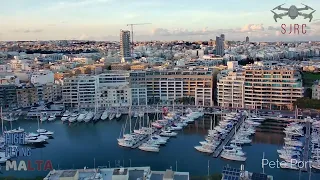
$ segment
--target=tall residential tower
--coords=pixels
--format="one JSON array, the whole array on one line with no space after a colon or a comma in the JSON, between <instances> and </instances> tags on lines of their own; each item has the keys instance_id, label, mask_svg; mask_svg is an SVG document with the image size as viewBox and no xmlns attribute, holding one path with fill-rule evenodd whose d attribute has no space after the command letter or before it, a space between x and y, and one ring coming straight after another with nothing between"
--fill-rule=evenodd
<instances>
[{"instance_id":1,"label":"tall residential tower","mask_svg":"<svg viewBox=\"0 0 320 180\"><path fill-rule=\"evenodd\" d=\"M217 36L216 39L216 55L223 56L224 56L224 45L225 35L223 34L222 33L220 37Z\"/></svg>"},{"instance_id":2,"label":"tall residential tower","mask_svg":"<svg viewBox=\"0 0 320 180\"><path fill-rule=\"evenodd\" d=\"M130 31L125 30L121 30L120 33L120 48L121 62L125 62L126 60L130 60L131 58L131 54L130 50L131 52L130 45Z\"/></svg>"}]
</instances>

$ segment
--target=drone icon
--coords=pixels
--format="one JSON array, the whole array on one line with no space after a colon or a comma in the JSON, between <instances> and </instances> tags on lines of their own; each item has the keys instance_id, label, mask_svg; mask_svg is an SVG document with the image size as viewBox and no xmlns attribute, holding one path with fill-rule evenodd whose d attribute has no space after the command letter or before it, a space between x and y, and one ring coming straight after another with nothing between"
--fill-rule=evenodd
<instances>
[{"instance_id":1,"label":"drone icon","mask_svg":"<svg viewBox=\"0 0 320 180\"><path fill-rule=\"evenodd\" d=\"M288 16L292 19L294 19L299 16L305 17L303 18L305 19L309 18L309 22L311 22L313 15L312 15L316 10L304 4L301 4L305 6L306 7L300 8L298 8L294 5L293 5L288 8L282 8L281 6L285 5L283 4L274 8L271 12L274 13L274 19L276 23L277 21L277 19L282 19L282 17L287 16ZM273 11L274 10L286 11L288 12L278 14ZM299 12L301 11L305 11L306 10L314 10L310 13L308 14L304 13Z\"/></svg>"}]
</instances>

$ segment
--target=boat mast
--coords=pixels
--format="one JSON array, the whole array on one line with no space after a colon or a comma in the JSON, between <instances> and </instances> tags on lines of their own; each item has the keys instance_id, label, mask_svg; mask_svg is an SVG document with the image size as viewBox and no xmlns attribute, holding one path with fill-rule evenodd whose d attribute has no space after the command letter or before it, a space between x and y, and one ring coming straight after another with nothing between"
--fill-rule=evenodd
<instances>
[{"instance_id":1,"label":"boat mast","mask_svg":"<svg viewBox=\"0 0 320 180\"><path fill-rule=\"evenodd\" d=\"M132 131L131 124L131 106L129 106L129 122L130 120L129 124L130 122L129 127L130 125L129 129L130 128L129 132L131 135L131 129Z\"/></svg>"},{"instance_id":2,"label":"boat mast","mask_svg":"<svg viewBox=\"0 0 320 180\"><path fill-rule=\"evenodd\" d=\"M2 133L4 133L4 129L3 118L2 109L2 105L0 108L1 108L0 111L1 114L0 115L2 126Z\"/></svg>"}]
</instances>

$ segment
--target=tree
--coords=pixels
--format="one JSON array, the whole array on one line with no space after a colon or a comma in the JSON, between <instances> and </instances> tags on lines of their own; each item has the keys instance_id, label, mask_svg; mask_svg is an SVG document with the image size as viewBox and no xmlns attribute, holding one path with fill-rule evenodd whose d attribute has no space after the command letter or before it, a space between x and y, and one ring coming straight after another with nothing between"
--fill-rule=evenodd
<instances>
[{"instance_id":1,"label":"tree","mask_svg":"<svg viewBox=\"0 0 320 180\"><path fill-rule=\"evenodd\" d=\"M84 72L84 74L92 74L92 72L91 68L87 67Z\"/></svg>"},{"instance_id":2,"label":"tree","mask_svg":"<svg viewBox=\"0 0 320 180\"><path fill-rule=\"evenodd\" d=\"M298 98L294 104L296 106L299 108L303 108L316 109L320 109L320 100L307 98Z\"/></svg>"},{"instance_id":3,"label":"tree","mask_svg":"<svg viewBox=\"0 0 320 180\"><path fill-rule=\"evenodd\" d=\"M305 92L304 96L308 98L312 98L312 89L311 88L307 88Z\"/></svg>"}]
</instances>

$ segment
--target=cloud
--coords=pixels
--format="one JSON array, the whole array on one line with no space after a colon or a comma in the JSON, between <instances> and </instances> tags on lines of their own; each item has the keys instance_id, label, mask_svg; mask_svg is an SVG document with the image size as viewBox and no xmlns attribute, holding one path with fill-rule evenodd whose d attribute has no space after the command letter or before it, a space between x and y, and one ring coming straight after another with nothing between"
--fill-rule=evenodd
<instances>
[{"instance_id":1,"label":"cloud","mask_svg":"<svg viewBox=\"0 0 320 180\"><path fill-rule=\"evenodd\" d=\"M36 33L43 32L43 30L41 29L32 29L34 30L26 29L16 29L14 30L13 31L13 32L18 33Z\"/></svg>"},{"instance_id":2,"label":"cloud","mask_svg":"<svg viewBox=\"0 0 320 180\"><path fill-rule=\"evenodd\" d=\"M95 5L103 4L104 3L108 3L114 0L82 0L72 1L68 1L64 0L66 1L61 1L57 3L54 3L49 9L53 10L62 9L66 9L80 7Z\"/></svg>"},{"instance_id":3,"label":"cloud","mask_svg":"<svg viewBox=\"0 0 320 180\"><path fill-rule=\"evenodd\" d=\"M268 26L267 30L272 30L270 31L275 30L280 30L282 28L280 27Z\"/></svg>"},{"instance_id":4,"label":"cloud","mask_svg":"<svg viewBox=\"0 0 320 180\"><path fill-rule=\"evenodd\" d=\"M264 29L263 24L248 24L241 28L241 32L247 32L260 31L264 31Z\"/></svg>"}]
</instances>

